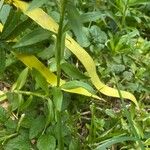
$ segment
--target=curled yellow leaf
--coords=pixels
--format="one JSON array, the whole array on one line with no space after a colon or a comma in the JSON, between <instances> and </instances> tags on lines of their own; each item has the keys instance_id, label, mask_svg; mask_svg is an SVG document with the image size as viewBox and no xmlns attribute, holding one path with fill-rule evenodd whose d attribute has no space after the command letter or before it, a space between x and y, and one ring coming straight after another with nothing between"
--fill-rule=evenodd
<instances>
[{"instance_id":1,"label":"curled yellow leaf","mask_svg":"<svg viewBox=\"0 0 150 150\"><path fill-rule=\"evenodd\" d=\"M56 86L57 84L57 76L52 72L41 62L34 56L33 55L21 54L15 54L18 59L22 61L25 65L32 69L33 68L37 69L45 78L50 85L52 86ZM91 93L85 89L81 87L80 88L68 89L63 89L62 87L62 90L67 92L79 94L84 95L90 97L97 98L95 99L104 100L102 99L96 95L95 95ZM61 79L60 81L60 85L63 85L66 81Z\"/></svg>"},{"instance_id":2,"label":"curled yellow leaf","mask_svg":"<svg viewBox=\"0 0 150 150\"><path fill-rule=\"evenodd\" d=\"M67 36L65 42L66 47L78 58L83 65L87 71L91 80L91 81L98 91L105 95L115 97L120 97L117 89L112 88L108 86L101 82L96 72L96 68L93 60L87 52L73 39L68 35ZM24 13L25 14L32 19L43 28L51 31L55 33L57 33L58 28L58 24L48 15L41 9L39 8L34 9L30 11L27 11L29 4L21 1L15 0L14 0L13 4L18 8L22 10ZM138 108L138 104L134 95L130 93L125 91L121 91L121 94L123 98L128 99L135 103L135 104Z\"/></svg>"}]
</instances>

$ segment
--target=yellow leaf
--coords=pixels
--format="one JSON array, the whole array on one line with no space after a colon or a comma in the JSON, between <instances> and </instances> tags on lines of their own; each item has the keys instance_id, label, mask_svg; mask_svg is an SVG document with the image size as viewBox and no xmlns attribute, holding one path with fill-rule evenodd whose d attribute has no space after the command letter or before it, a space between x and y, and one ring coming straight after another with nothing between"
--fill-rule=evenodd
<instances>
[{"instance_id":1,"label":"yellow leaf","mask_svg":"<svg viewBox=\"0 0 150 150\"><path fill-rule=\"evenodd\" d=\"M14 53L15 56L20 60L27 66L32 69L33 68L37 69L46 79L48 83L52 86L56 86L57 84L57 76L53 73L43 64L34 56L33 55L21 54L16 54ZM79 94L87 96L98 99L104 101L104 100L99 97L98 96L91 93L86 90L87 89L81 88L74 88L76 89L72 89L66 90L68 89L61 89L67 92ZM60 86L66 82L67 81L65 81L61 79L60 82ZM3 26L0 22L0 31L3 27ZM0 91L0 95L3 95L2 91ZM4 98L6 99L6 97L2 96L4 97L0 99L0 100Z\"/></svg>"},{"instance_id":2,"label":"yellow leaf","mask_svg":"<svg viewBox=\"0 0 150 150\"><path fill-rule=\"evenodd\" d=\"M2 32L3 28L3 26L0 22L0 32Z\"/></svg>"},{"instance_id":3,"label":"yellow leaf","mask_svg":"<svg viewBox=\"0 0 150 150\"><path fill-rule=\"evenodd\" d=\"M77 57L84 66L88 73L90 78L91 78L91 81L98 91L99 91L105 95L115 97L120 97L117 89L112 88L108 86L101 82L96 72L96 70L95 65L93 60L85 50L73 39L68 35L67 35L65 43L66 47ZM48 15L41 9L39 8L34 9L30 11L27 11L29 4L21 1L15 0L13 2L13 3L16 7L20 9L28 16L32 19L38 24L45 29L49 30L55 33L57 33L58 28L58 24ZM136 106L139 107L137 102L136 99L133 94L130 93L125 91L121 91L122 97L126 99L128 99L135 103Z\"/></svg>"},{"instance_id":4,"label":"yellow leaf","mask_svg":"<svg viewBox=\"0 0 150 150\"><path fill-rule=\"evenodd\" d=\"M34 56L33 55L21 54L15 54L18 59L22 61L25 65L32 69L33 68L37 69L45 78L50 85L52 86L56 86L57 84L57 76L53 73L42 63ZM97 96L92 94L85 89L80 87L81 88L68 89L70 90L64 89L63 88L61 89L67 92L79 94L95 98L101 100L102 100L101 98ZM66 81L61 79L60 81L60 85L64 84Z\"/></svg>"}]
</instances>

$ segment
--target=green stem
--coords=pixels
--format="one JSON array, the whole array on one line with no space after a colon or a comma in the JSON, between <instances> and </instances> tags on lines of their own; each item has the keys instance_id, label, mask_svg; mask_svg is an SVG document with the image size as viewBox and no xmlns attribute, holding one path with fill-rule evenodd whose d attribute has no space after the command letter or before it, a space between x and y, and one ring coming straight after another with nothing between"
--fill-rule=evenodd
<instances>
[{"instance_id":1,"label":"green stem","mask_svg":"<svg viewBox=\"0 0 150 150\"><path fill-rule=\"evenodd\" d=\"M58 136L58 149L60 150L64 150L64 143L62 133L62 126L61 113L60 111L55 112L57 113L57 122Z\"/></svg>"},{"instance_id":2,"label":"green stem","mask_svg":"<svg viewBox=\"0 0 150 150\"><path fill-rule=\"evenodd\" d=\"M63 25L65 13L65 8L67 1L68 0L61 0L60 7L60 18L58 31L56 43L56 53L55 58L56 58L57 74L57 87L61 86L60 85L61 70L61 66L62 52L64 51L64 47L61 45L65 44L62 42L65 42L63 34L64 34L63 31ZM57 120L58 137L58 149L60 150L64 150L64 143L62 133L62 126L61 111L56 110Z\"/></svg>"},{"instance_id":3,"label":"green stem","mask_svg":"<svg viewBox=\"0 0 150 150\"><path fill-rule=\"evenodd\" d=\"M32 95L32 96L36 96L42 98L42 99L48 99L48 97L45 96L38 93L30 92L28 91L13 90L13 91L11 91L10 93L15 93L15 94L24 94L24 95L29 95L29 96ZM8 93L9 93L9 92Z\"/></svg>"},{"instance_id":4,"label":"green stem","mask_svg":"<svg viewBox=\"0 0 150 150\"><path fill-rule=\"evenodd\" d=\"M18 135L18 133L13 133L15 134L8 135L1 138L0 137L0 142L3 141L2 144L6 143L5 142L5 141Z\"/></svg>"},{"instance_id":5,"label":"green stem","mask_svg":"<svg viewBox=\"0 0 150 150\"><path fill-rule=\"evenodd\" d=\"M95 117L95 107L94 103L93 103L90 108L91 110L91 124L89 134L89 140L90 144L93 144L93 142L95 139L95 123L94 125L95 119L94 121Z\"/></svg>"},{"instance_id":6,"label":"green stem","mask_svg":"<svg viewBox=\"0 0 150 150\"><path fill-rule=\"evenodd\" d=\"M56 58L57 72L57 87L59 87L60 83L61 69L61 65L60 65L63 48L62 45L63 39L62 41L63 35L63 24L65 12L65 6L67 2L67 0L62 0L61 3L60 18L58 31L56 45Z\"/></svg>"},{"instance_id":7,"label":"green stem","mask_svg":"<svg viewBox=\"0 0 150 150\"><path fill-rule=\"evenodd\" d=\"M144 146L140 138L139 137L137 132L133 124L134 124L131 118L130 114L127 109L126 106L126 105L123 98L120 90L118 85L117 80L115 76L115 74L113 74L113 75L115 79L116 85L118 92L119 95L122 103L123 108L125 112L126 117L129 123L131 130L131 131L133 134L138 140L139 145L141 149L141 150L145 150Z\"/></svg>"},{"instance_id":8,"label":"green stem","mask_svg":"<svg viewBox=\"0 0 150 150\"><path fill-rule=\"evenodd\" d=\"M18 122L17 128L16 130L17 134L19 130L22 122L25 116L25 114L22 114Z\"/></svg>"}]
</instances>

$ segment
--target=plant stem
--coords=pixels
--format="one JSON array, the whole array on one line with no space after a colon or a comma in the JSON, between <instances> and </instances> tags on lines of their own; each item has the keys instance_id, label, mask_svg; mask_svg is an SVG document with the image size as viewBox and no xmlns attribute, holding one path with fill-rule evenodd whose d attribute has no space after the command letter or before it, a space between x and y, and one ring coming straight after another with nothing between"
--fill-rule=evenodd
<instances>
[{"instance_id":1,"label":"plant stem","mask_svg":"<svg viewBox=\"0 0 150 150\"><path fill-rule=\"evenodd\" d=\"M91 124L89 134L89 140L90 144L93 144L93 142L95 139L95 123L94 125L95 119L95 107L94 103L90 106L91 112Z\"/></svg>"},{"instance_id":2,"label":"plant stem","mask_svg":"<svg viewBox=\"0 0 150 150\"><path fill-rule=\"evenodd\" d=\"M62 41L63 35L63 24L65 12L65 6L67 2L67 0L62 0L61 3L60 14L60 18L58 31L56 43L56 58L57 74L57 87L59 87L60 83L61 70L61 66L60 64L62 57L61 59L63 49L62 45L63 39Z\"/></svg>"},{"instance_id":3,"label":"plant stem","mask_svg":"<svg viewBox=\"0 0 150 150\"><path fill-rule=\"evenodd\" d=\"M13 133L15 134L8 135L1 138L0 137L0 142L3 141L2 144L2 146L5 142L5 141L18 135L18 133Z\"/></svg>"},{"instance_id":4,"label":"plant stem","mask_svg":"<svg viewBox=\"0 0 150 150\"><path fill-rule=\"evenodd\" d=\"M20 90L13 90L13 91L11 91L10 93L15 93L15 94L24 94L24 95L29 95L29 96L32 95L32 96L36 96L42 98L42 99L48 99L48 97L45 96L38 93L35 93L35 92L29 92L29 91L20 91ZM9 93L9 92L8 93Z\"/></svg>"},{"instance_id":5,"label":"plant stem","mask_svg":"<svg viewBox=\"0 0 150 150\"><path fill-rule=\"evenodd\" d=\"M55 112L57 113L57 122L58 136L58 149L60 150L64 150L64 143L62 133L62 126L61 113L60 111Z\"/></svg>"},{"instance_id":6,"label":"plant stem","mask_svg":"<svg viewBox=\"0 0 150 150\"><path fill-rule=\"evenodd\" d=\"M56 58L57 74L57 87L61 86L60 85L61 70L61 66L62 52L64 51L64 47L61 45L65 44L62 42L65 42L64 38L66 38L62 35L64 34L63 31L63 24L65 13L65 8L67 1L68 0L61 0L60 7L60 18L58 31L56 43L56 53L55 58ZM64 143L62 133L62 126L61 111L56 110L57 120L58 137L58 149L60 150L64 150Z\"/></svg>"},{"instance_id":7,"label":"plant stem","mask_svg":"<svg viewBox=\"0 0 150 150\"><path fill-rule=\"evenodd\" d=\"M22 114L18 122L17 128L16 130L17 134L19 130L22 122L25 116L25 114Z\"/></svg>"}]
</instances>

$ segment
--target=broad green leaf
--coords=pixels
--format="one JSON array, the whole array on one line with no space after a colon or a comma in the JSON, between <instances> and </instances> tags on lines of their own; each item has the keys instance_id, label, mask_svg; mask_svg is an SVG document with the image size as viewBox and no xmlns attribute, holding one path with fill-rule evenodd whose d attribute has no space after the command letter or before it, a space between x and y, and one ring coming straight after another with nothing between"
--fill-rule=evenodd
<instances>
[{"instance_id":1,"label":"broad green leaf","mask_svg":"<svg viewBox=\"0 0 150 150\"><path fill-rule=\"evenodd\" d=\"M37 29L36 29L32 31L20 39L21 40L17 42L13 47L14 48L18 48L32 45L40 42L45 40L49 38L51 34L50 33L49 31L39 28Z\"/></svg>"},{"instance_id":2,"label":"broad green leaf","mask_svg":"<svg viewBox=\"0 0 150 150\"><path fill-rule=\"evenodd\" d=\"M37 148L40 150L55 150L56 146L56 140L52 135L48 134L45 134L41 136L40 137L37 142Z\"/></svg>"},{"instance_id":3,"label":"broad green leaf","mask_svg":"<svg viewBox=\"0 0 150 150\"><path fill-rule=\"evenodd\" d=\"M37 71L37 70L33 69L32 71L33 75L38 87L42 88L45 92L47 95L49 91L47 80L46 82L46 79L41 75L42 74Z\"/></svg>"},{"instance_id":4,"label":"broad green leaf","mask_svg":"<svg viewBox=\"0 0 150 150\"><path fill-rule=\"evenodd\" d=\"M18 137L12 138L5 144L4 149L7 150L27 150L31 149L31 145L29 139L28 138L28 134L26 133L21 133L23 134L16 136Z\"/></svg>"},{"instance_id":5,"label":"broad green leaf","mask_svg":"<svg viewBox=\"0 0 150 150\"><path fill-rule=\"evenodd\" d=\"M69 23L71 27L71 29L72 29L74 33L77 38L77 41L82 45L80 46L86 47L88 44L87 37L86 37L84 33L83 35L83 28L82 30L83 26L82 21L80 19L80 15L78 11L74 5L74 2L70 1L67 3L67 8Z\"/></svg>"},{"instance_id":6,"label":"broad green leaf","mask_svg":"<svg viewBox=\"0 0 150 150\"><path fill-rule=\"evenodd\" d=\"M85 89L90 92L90 93L95 94L95 92L93 88L88 84L84 82L75 80L73 81L71 81L67 82L61 86L63 89L73 89L81 87Z\"/></svg>"},{"instance_id":7,"label":"broad green leaf","mask_svg":"<svg viewBox=\"0 0 150 150\"><path fill-rule=\"evenodd\" d=\"M56 110L60 112L62 108L63 96L63 94L60 88L57 87L53 87L52 92L53 96L53 100L55 107Z\"/></svg>"},{"instance_id":8,"label":"broad green leaf","mask_svg":"<svg viewBox=\"0 0 150 150\"><path fill-rule=\"evenodd\" d=\"M31 126L29 132L29 138L32 139L36 137L41 134L45 127L45 117L40 115L41 116L39 116L32 121Z\"/></svg>"},{"instance_id":9,"label":"broad green leaf","mask_svg":"<svg viewBox=\"0 0 150 150\"><path fill-rule=\"evenodd\" d=\"M8 129L6 130L10 132L8 133L14 133L16 130L17 125L17 121L13 120L9 117L5 122L5 124L4 124L6 129Z\"/></svg>"},{"instance_id":10,"label":"broad green leaf","mask_svg":"<svg viewBox=\"0 0 150 150\"><path fill-rule=\"evenodd\" d=\"M20 74L17 80L13 85L12 87L12 91L16 89L19 90L23 87L26 81L28 73L28 69L29 71L28 67L24 69Z\"/></svg>"},{"instance_id":11,"label":"broad green leaf","mask_svg":"<svg viewBox=\"0 0 150 150\"><path fill-rule=\"evenodd\" d=\"M80 15L80 19L82 22L83 23L94 21L97 21L99 19L103 19L106 15L103 13L99 11L94 11L92 12L88 12Z\"/></svg>"},{"instance_id":12,"label":"broad green leaf","mask_svg":"<svg viewBox=\"0 0 150 150\"><path fill-rule=\"evenodd\" d=\"M91 80L91 81L98 91L105 95L113 97L119 97L120 99L120 96L117 89L112 88L108 86L101 82L97 73L96 74L96 69L95 64L93 60L87 52L73 39L68 35L66 35L66 39L65 44L68 49L78 58L85 68L86 69ZM27 8L28 8L28 4L24 2L18 1L15 0L13 4L18 8L19 8L28 16L36 22L45 29L46 29L52 32L57 33L58 28L58 24L40 8L35 9L29 12L26 12ZM130 93L125 91L121 91L122 97L126 99L128 99L135 103L138 109L139 107L138 103L134 95ZM72 91L69 90L69 92L80 93L82 93L81 91L79 92L79 89L76 89ZM43 22L43 17L46 20L44 21Z\"/></svg>"},{"instance_id":13,"label":"broad green leaf","mask_svg":"<svg viewBox=\"0 0 150 150\"><path fill-rule=\"evenodd\" d=\"M61 66L62 70L70 77L74 79L88 79L89 77L80 72L76 67L66 62L64 63L62 63Z\"/></svg>"},{"instance_id":14,"label":"broad green leaf","mask_svg":"<svg viewBox=\"0 0 150 150\"><path fill-rule=\"evenodd\" d=\"M36 8L43 6L42 5L47 3L49 1L47 0L32 0L32 1L29 6L28 11L29 11Z\"/></svg>"},{"instance_id":15,"label":"broad green leaf","mask_svg":"<svg viewBox=\"0 0 150 150\"><path fill-rule=\"evenodd\" d=\"M114 144L115 144L127 141L137 141L137 139L133 137L129 137L126 136L122 137L115 137L106 141L106 142L100 145L96 148L93 150L106 150L112 146Z\"/></svg>"}]
</instances>

